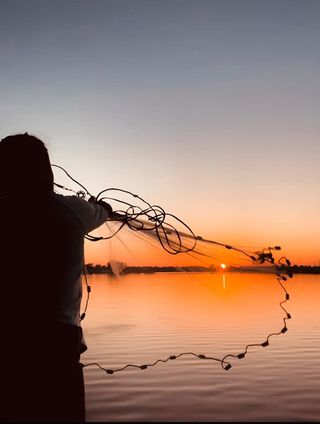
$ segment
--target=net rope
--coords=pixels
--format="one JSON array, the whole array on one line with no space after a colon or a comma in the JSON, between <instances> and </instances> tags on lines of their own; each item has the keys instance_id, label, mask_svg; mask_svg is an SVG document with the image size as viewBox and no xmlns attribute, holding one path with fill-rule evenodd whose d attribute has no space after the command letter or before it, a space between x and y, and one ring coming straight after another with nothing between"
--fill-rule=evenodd
<instances>
[{"instance_id":1,"label":"net rope","mask_svg":"<svg viewBox=\"0 0 320 424\"><path fill-rule=\"evenodd\" d=\"M116 188L108 188L101 191L94 197L87 188L70 175L63 167L56 165L51 166L62 170L69 179L78 185L81 189L75 190L55 182L55 186L63 190L72 192L80 198L113 203L120 206L113 207L113 215L107 222L114 222L118 224L115 230L111 231L111 226L108 226L109 232L108 236L97 236L93 234L86 234L85 239L94 242L111 239L116 236L124 228L154 242L156 241L164 251L172 255L176 255L184 253L190 256L212 258L209 247L216 246L250 260L256 271L273 272L277 281L284 293L284 298L279 302L279 306L283 311L284 315L282 319L283 323L278 331L271 331L261 343L249 343L237 354L226 353L222 358L218 358L200 353L188 351L170 355L165 358L141 365L130 363L118 368L106 368L94 361L81 366L86 367L95 366L110 375L130 368L134 368L143 370L161 363L166 363L184 356L191 356L204 360L218 362L224 370L229 370L232 366L231 359L237 360L245 358L250 349L254 347L265 347L269 345L272 337L288 332L287 321L291 319L291 315L284 306L290 297L284 282L293 277L291 263L285 256L275 259L275 252L281 250L281 246L271 246L258 250L251 251L242 247L222 243L195 235L191 228L177 216L166 212L160 205L152 205L140 196L127 190ZM83 270L87 293L84 311L81 315L81 321L85 318L88 306L91 289L88 280L86 265L84 264ZM127 196L130 200L125 200L120 196ZM183 228L178 230L177 226Z\"/></svg>"}]
</instances>

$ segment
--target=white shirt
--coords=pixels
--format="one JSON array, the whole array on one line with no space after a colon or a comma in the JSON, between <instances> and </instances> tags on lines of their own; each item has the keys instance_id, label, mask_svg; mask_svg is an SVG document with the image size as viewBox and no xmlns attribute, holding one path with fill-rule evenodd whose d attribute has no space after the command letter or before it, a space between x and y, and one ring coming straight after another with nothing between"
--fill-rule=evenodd
<instances>
[{"instance_id":1,"label":"white shirt","mask_svg":"<svg viewBox=\"0 0 320 424\"><path fill-rule=\"evenodd\" d=\"M84 263L84 236L83 242L80 246L78 242L71 247L75 250L74 260L70 265L70 269L68 273L70 280L64 282L64 290L61 299L58 312L58 319L65 323L80 326L80 308L82 296L82 275ZM60 202L65 207L72 211L82 227L83 235L87 234L102 225L109 217L108 211L104 207L94 203L89 202L76 196L65 196L54 193L53 195L56 201Z\"/></svg>"}]
</instances>

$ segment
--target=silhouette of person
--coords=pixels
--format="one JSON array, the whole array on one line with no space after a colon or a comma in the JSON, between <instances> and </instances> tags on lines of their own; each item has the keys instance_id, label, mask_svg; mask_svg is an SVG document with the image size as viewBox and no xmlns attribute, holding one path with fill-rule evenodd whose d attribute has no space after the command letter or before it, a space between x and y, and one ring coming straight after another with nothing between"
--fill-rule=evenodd
<instances>
[{"instance_id":1,"label":"silhouette of person","mask_svg":"<svg viewBox=\"0 0 320 424\"><path fill-rule=\"evenodd\" d=\"M83 270L85 234L98 227L112 215L112 208L107 203L103 205L81 199L76 196L63 196L54 192L53 175L47 150L44 142L26 133L8 136L0 141L0 229L1 299L0 308L1 330L0 367L0 420L7 422L19 421L48 422L85 421L85 397L83 373L79 355L87 349L80 322L80 306L82 295L81 275Z\"/></svg>"}]
</instances>

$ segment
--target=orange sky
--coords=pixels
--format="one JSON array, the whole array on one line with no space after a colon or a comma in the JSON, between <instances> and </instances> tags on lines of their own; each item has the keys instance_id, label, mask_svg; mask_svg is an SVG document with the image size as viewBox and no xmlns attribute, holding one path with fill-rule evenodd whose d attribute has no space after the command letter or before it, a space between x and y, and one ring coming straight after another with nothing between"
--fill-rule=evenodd
<instances>
[{"instance_id":1,"label":"orange sky","mask_svg":"<svg viewBox=\"0 0 320 424\"><path fill-rule=\"evenodd\" d=\"M196 247L208 253L209 257L183 253L175 255L169 254L161 247L160 242L146 239L139 234L128 229L123 229L113 239L94 242L86 241L85 246L86 258L85 256L86 263L107 264L110 260L123 262L129 265L144 266L142 265L173 266L193 265L204 266L208 266L212 264L218 265L224 263L231 265L241 265L245 266L252 265L252 261L240 253L235 253L223 247L202 243L199 240ZM285 241L285 245L281 245L278 240L273 240L269 243L266 235L260 238L265 242L258 243L252 235L247 237L240 233L238 237L234 235L224 236L223 239L216 238L215 241L230 244L235 247L243 249L251 253L269 246L279 245L282 247L281 251L273 251L276 261L282 256L286 257L294 264L319 265L316 261L316 256L314 248L317 244L317 240L306 240L302 238L295 240L294 237L288 237ZM94 234L107 235L103 227ZM234 239L239 241L233 244Z\"/></svg>"}]
</instances>

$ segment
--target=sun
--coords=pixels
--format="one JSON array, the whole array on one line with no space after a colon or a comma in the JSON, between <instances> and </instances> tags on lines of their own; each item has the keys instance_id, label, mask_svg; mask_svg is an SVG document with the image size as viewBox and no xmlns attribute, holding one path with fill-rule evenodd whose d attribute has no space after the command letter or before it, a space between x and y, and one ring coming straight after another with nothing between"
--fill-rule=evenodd
<instances>
[{"instance_id":1,"label":"sun","mask_svg":"<svg viewBox=\"0 0 320 424\"><path fill-rule=\"evenodd\" d=\"M223 269L226 269L226 264L222 263L221 265L220 263L220 267Z\"/></svg>"}]
</instances>

